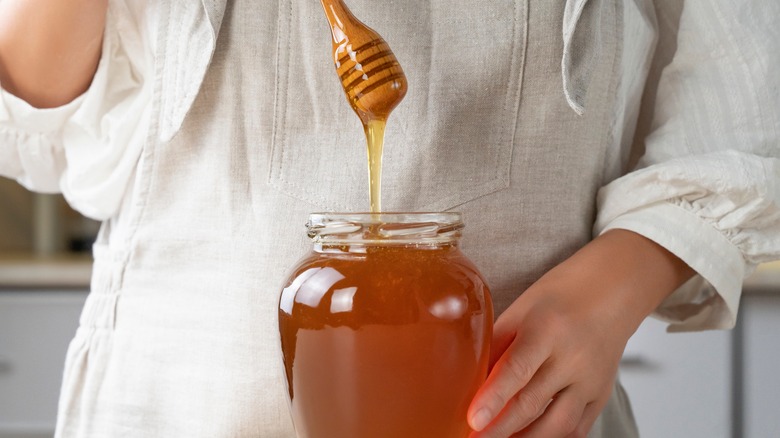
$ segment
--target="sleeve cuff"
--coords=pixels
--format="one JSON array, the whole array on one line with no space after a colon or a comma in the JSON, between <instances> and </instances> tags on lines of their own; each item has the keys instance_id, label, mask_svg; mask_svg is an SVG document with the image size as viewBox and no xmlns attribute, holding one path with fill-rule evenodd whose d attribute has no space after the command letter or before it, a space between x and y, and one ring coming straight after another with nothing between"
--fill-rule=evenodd
<instances>
[{"instance_id":1,"label":"sleeve cuff","mask_svg":"<svg viewBox=\"0 0 780 438\"><path fill-rule=\"evenodd\" d=\"M0 122L5 121L10 121L12 126L17 129L33 134L54 132L59 130L78 109L85 98L85 93L68 103L59 107L42 109L34 107L22 99L5 90L0 87Z\"/></svg>"},{"instance_id":2,"label":"sleeve cuff","mask_svg":"<svg viewBox=\"0 0 780 438\"><path fill-rule=\"evenodd\" d=\"M662 246L681 259L699 274L670 295L655 311L653 315L670 323L669 332L732 328L735 324L743 280L748 269L739 249L711 225L683 207L663 201L621 215L606 223L597 222L595 228L597 235L612 229L624 229L638 233Z\"/></svg>"}]
</instances>

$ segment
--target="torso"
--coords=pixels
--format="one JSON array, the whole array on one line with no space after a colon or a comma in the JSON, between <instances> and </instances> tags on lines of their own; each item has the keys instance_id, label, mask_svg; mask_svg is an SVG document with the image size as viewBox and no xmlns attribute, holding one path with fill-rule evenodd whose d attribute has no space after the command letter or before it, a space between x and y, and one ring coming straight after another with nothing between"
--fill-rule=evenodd
<instances>
[{"instance_id":1,"label":"torso","mask_svg":"<svg viewBox=\"0 0 780 438\"><path fill-rule=\"evenodd\" d=\"M364 137L358 120L344 99L332 62L328 29L319 3L282 0L275 2L236 1L227 6L211 66L180 132L170 143L147 145L131 204L137 223L129 247L104 249L123 264L114 275L117 297L114 309L115 365L105 372L106 391L123 395L100 409L138 408L140 415L122 418L129 428L150 415L145 409L153 399L156 411L191 417L192 429L205 436L294 436L287 411L276 320L279 290L284 273L307 248L304 225L309 212L326 210L367 211L368 189ZM466 227L463 249L488 279L498 315L539 276L590 240L596 192L603 185L614 142L611 128L616 82L618 12L610 1L601 6L606 45L588 94L588 111L581 117L569 108L561 90L561 70L563 1L491 2L468 0L442 2L351 0L350 9L387 39L409 76L409 95L390 117L385 144L383 202L386 211L458 210L464 213ZM159 436L184 436L173 423L159 419Z\"/></svg>"}]
</instances>

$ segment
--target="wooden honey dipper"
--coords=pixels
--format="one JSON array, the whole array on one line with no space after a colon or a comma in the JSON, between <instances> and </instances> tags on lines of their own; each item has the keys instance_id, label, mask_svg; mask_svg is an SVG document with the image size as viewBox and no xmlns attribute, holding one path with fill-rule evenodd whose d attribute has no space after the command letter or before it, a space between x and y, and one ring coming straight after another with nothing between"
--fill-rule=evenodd
<instances>
[{"instance_id":1,"label":"wooden honey dipper","mask_svg":"<svg viewBox=\"0 0 780 438\"><path fill-rule=\"evenodd\" d=\"M370 212L381 212L381 175L384 134L387 120L392 110L401 102L407 91L407 79L393 52L381 36L356 18L341 0L320 0L331 28L332 36L334 63L349 104L362 121L367 141L369 176Z\"/></svg>"},{"instance_id":2,"label":"wooden honey dipper","mask_svg":"<svg viewBox=\"0 0 780 438\"><path fill-rule=\"evenodd\" d=\"M405 74L390 47L378 33L357 19L346 6L342 0L320 0L331 28L333 39L333 56L336 69L350 105L365 125L371 120L387 120L391 111L400 103L407 91L407 82Z\"/></svg>"}]
</instances>

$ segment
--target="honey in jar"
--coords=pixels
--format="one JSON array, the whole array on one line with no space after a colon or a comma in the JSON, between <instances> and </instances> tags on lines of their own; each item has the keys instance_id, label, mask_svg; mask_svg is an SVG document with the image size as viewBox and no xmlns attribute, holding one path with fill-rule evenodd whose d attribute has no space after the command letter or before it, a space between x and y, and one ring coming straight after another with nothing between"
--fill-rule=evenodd
<instances>
[{"instance_id":1,"label":"honey in jar","mask_svg":"<svg viewBox=\"0 0 780 438\"><path fill-rule=\"evenodd\" d=\"M298 438L448 438L467 437L470 432L466 417L469 404L486 377L493 316L488 286L477 269L458 248L463 224L459 213L365 213L361 214L312 214L307 225L313 244L312 250L292 270L282 290L279 309L279 326L292 415Z\"/></svg>"}]
</instances>

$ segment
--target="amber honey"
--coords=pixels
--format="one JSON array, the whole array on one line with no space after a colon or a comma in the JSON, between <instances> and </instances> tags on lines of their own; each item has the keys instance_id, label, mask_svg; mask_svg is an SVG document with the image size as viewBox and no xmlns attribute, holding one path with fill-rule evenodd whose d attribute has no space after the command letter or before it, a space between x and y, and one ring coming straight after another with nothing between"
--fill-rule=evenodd
<instances>
[{"instance_id":1,"label":"amber honey","mask_svg":"<svg viewBox=\"0 0 780 438\"><path fill-rule=\"evenodd\" d=\"M396 438L400 437L443 438L467 437L470 431L466 418L467 407L486 376L491 332L492 310L487 286L475 267L453 243L432 245L366 245L353 252L350 247L321 247L303 259L293 271L281 295L279 322L291 410L299 438Z\"/></svg>"}]
</instances>

